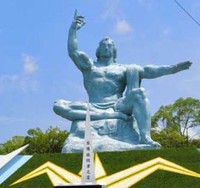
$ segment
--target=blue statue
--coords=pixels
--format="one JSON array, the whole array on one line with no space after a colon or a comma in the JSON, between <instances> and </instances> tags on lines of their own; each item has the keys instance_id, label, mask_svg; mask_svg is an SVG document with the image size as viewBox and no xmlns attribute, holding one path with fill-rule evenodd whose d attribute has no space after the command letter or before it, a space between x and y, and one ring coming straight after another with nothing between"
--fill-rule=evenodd
<instances>
[{"instance_id":1,"label":"blue statue","mask_svg":"<svg viewBox=\"0 0 200 188\"><path fill-rule=\"evenodd\" d=\"M149 102L146 96L144 88L141 87L141 83L142 79L151 79L167 75L176 73L183 70L189 69L192 63L188 61L172 65L159 66L153 65L142 66L133 64L129 65L119 64L116 62L117 52L113 40L107 37L104 38L100 41L99 46L96 51L97 60L92 60L83 52L78 50L77 31L85 24L83 16L78 15L76 10L74 17L74 19L69 30L68 41L68 53L73 62L82 73L83 77L84 85L89 97L91 122L94 139L93 138L94 150L99 151L109 151L154 148L160 148L160 144L157 142L151 139L150 131L151 125L151 118L149 108ZM54 109L55 113L67 119L72 121L71 134L67 140L63 148L63 152L80 152L82 149L82 143L84 135L84 121L86 116L87 104L84 102L74 102L63 100L57 100L54 105Z\"/></svg>"}]
</instances>

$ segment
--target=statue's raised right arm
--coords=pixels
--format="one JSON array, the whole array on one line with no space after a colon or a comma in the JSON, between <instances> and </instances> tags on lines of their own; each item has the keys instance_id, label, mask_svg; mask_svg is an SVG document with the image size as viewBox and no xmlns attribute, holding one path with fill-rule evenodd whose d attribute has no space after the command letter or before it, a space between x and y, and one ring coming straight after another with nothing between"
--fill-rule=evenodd
<instances>
[{"instance_id":1,"label":"statue's raised right arm","mask_svg":"<svg viewBox=\"0 0 200 188\"><path fill-rule=\"evenodd\" d=\"M77 29L78 31L84 24L85 26L84 17L80 15L78 15L77 10L75 10L74 19L70 27L68 37L68 53L72 60L78 68L82 71L86 70L84 69L89 69L92 65L92 61L85 53L78 50Z\"/></svg>"}]
</instances>

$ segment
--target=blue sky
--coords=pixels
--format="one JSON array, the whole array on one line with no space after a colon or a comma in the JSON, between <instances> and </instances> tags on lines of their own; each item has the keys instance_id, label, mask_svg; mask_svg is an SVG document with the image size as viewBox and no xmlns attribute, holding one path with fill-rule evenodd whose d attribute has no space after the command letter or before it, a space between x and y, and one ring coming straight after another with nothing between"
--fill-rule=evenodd
<instances>
[{"instance_id":1,"label":"blue sky","mask_svg":"<svg viewBox=\"0 0 200 188\"><path fill-rule=\"evenodd\" d=\"M180 97L190 97L199 98L200 94L200 76L199 72L200 68L200 29L177 5L173 0L164 1L162 0L97 0L93 1L89 0L41 0L43 1L35 0L30 1L24 0L2 0L0 4L0 122L0 143L4 142L15 135L26 135L28 129L39 127L44 130L51 125L70 130L70 122L59 117L52 110L53 102L58 99L64 99L74 101L87 101L87 96L82 84L82 78L81 74L74 65L68 56L66 47L67 35L69 27L73 18L74 10L77 9L81 15L85 16L86 25L78 32L79 48L87 53L91 58L95 59L95 53L99 40L105 36L113 38L118 50L118 63L125 64L131 64L131 63L143 65L152 64L162 65L167 64L171 65L182 61L189 60L193 62L191 69L175 75L144 81L143 85L146 89L150 102L152 115L162 105L170 104ZM200 0L178 0L196 19L200 21Z\"/></svg>"}]
</instances>

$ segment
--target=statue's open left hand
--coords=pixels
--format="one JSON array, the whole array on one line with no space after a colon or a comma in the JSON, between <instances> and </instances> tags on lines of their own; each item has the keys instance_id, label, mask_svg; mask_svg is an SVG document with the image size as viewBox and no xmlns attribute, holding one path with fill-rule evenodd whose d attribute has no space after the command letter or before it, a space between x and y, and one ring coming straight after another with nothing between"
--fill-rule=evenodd
<instances>
[{"instance_id":1,"label":"statue's open left hand","mask_svg":"<svg viewBox=\"0 0 200 188\"><path fill-rule=\"evenodd\" d=\"M189 69L192 64L193 63L189 61L185 61L185 62L178 63L176 69L177 67L177 71L179 71Z\"/></svg>"}]
</instances>

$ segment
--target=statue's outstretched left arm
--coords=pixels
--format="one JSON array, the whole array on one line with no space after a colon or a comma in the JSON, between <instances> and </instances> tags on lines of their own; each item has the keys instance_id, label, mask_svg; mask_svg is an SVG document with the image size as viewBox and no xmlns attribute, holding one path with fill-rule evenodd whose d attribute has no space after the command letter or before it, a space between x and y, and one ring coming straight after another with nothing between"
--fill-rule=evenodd
<instances>
[{"instance_id":1,"label":"statue's outstretched left arm","mask_svg":"<svg viewBox=\"0 0 200 188\"><path fill-rule=\"evenodd\" d=\"M148 79L155 78L166 75L173 74L174 74L181 71L189 69L192 64L190 61L184 61L186 62L182 62L175 65L162 65L164 66L150 65L144 66L142 70L140 72L140 78L146 78Z\"/></svg>"}]
</instances>

